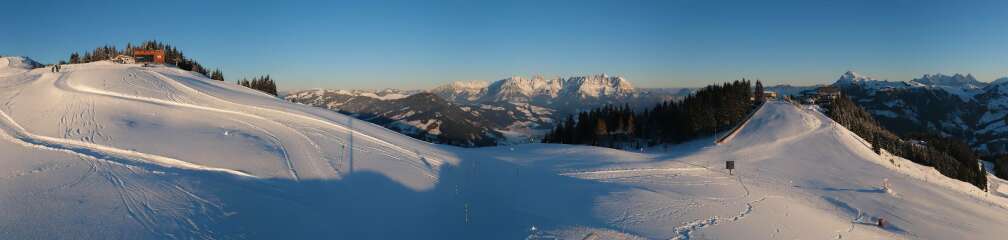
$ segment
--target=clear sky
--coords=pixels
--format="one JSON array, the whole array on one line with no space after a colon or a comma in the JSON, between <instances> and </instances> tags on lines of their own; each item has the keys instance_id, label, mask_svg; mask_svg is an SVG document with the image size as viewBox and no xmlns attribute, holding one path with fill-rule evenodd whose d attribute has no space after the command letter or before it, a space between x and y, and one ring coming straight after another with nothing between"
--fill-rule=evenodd
<instances>
[{"instance_id":1,"label":"clear sky","mask_svg":"<svg viewBox=\"0 0 1008 240\"><path fill-rule=\"evenodd\" d=\"M545 1L208 1L16 1L5 4L0 25L0 55L25 55L46 63L65 59L71 52L87 50L97 46L155 39L174 44L206 66L222 69L228 79L271 73L282 90L308 88L426 88L456 80L494 80L514 75L523 76L541 74L547 77L602 73L624 76L636 85L646 87L688 87L741 78L758 78L770 83L806 84L831 82L847 69L883 79L908 80L926 73L972 73L984 82L1008 75L1008 1L813 1L632 1Z\"/></svg>"}]
</instances>

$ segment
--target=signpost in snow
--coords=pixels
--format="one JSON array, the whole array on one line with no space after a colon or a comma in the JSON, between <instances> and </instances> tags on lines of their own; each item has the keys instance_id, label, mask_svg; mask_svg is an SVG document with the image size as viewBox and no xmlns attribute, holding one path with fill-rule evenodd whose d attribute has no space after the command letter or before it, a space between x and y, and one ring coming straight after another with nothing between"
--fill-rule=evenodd
<instances>
[{"instance_id":1,"label":"signpost in snow","mask_svg":"<svg viewBox=\"0 0 1008 240\"><path fill-rule=\"evenodd\" d=\"M726 169L730 170L729 171L729 174L732 175L732 170L735 169L735 161L726 161Z\"/></svg>"}]
</instances>

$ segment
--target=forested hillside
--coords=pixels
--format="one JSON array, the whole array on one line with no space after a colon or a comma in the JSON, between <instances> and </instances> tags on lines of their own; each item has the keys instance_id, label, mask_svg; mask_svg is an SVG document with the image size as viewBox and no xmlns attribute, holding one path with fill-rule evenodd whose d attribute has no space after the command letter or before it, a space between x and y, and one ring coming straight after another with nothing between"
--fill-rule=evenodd
<instances>
[{"instance_id":1,"label":"forested hillside","mask_svg":"<svg viewBox=\"0 0 1008 240\"><path fill-rule=\"evenodd\" d=\"M206 68L196 60L186 57L181 50L171 45L153 40L149 40L135 45L129 42L124 49L119 49L113 45L107 45L95 48L89 52L86 51L82 54L75 52L71 54L65 63L75 64L80 63L86 63L105 60L109 60L119 55L132 55L134 49L153 50L164 50L165 58L165 62L172 64L181 69L196 72L211 77L210 70ZM219 69L216 68L214 80L218 80L223 81L223 75Z\"/></svg>"},{"instance_id":2,"label":"forested hillside","mask_svg":"<svg viewBox=\"0 0 1008 240\"><path fill-rule=\"evenodd\" d=\"M636 112L626 105L620 107L608 106L570 116L544 137L544 142L553 143L584 144L602 146L632 146L653 145L665 143L677 143L727 130L741 122L749 112L753 110L753 92L751 82L744 79L717 85L707 86L680 100L665 101L648 110Z\"/></svg>"},{"instance_id":3,"label":"forested hillside","mask_svg":"<svg viewBox=\"0 0 1008 240\"><path fill-rule=\"evenodd\" d=\"M946 176L970 183L979 188L986 190L986 175L977 162L977 158L967 144L955 138L949 138L920 133L910 134L906 140L900 138L888 130L880 126L871 114L842 94L837 100L830 104L827 115L835 121L870 142L877 153L882 149L890 153L923 165L931 166Z\"/></svg>"}]
</instances>

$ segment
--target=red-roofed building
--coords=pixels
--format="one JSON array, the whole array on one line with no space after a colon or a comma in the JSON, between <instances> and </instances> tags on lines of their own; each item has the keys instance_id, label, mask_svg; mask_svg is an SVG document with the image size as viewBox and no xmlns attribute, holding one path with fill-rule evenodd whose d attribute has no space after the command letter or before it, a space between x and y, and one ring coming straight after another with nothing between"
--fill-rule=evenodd
<instances>
[{"instance_id":1,"label":"red-roofed building","mask_svg":"<svg viewBox=\"0 0 1008 240\"><path fill-rule=\"evenodd\" d=\"M153 63L164 64L165 60L164 50L151 50L133 49L133 56L136 62L141 63Z\"/></svg>"}]
</instances>

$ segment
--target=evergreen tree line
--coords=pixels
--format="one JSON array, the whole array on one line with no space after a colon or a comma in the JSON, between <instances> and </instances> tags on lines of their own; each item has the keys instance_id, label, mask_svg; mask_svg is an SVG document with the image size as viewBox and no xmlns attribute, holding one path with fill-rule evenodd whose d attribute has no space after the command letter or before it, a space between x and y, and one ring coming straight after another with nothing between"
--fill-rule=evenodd
<instances>
[{"instance_id":1,"label":"evergreen tree line","mask_svg":"<svg viewBox=\"0 0 1008 240\"><path fill-rule=\"evenodd\" d=\"M892 154L920 164L933 167L945 176L967 182L981 189L986 190L987 181L986 175L977 162L977 158L967 144L954 138L945 138L931 134L921 133L908 134L907 138L916 140L914 141L904 141L891 132L881 127L872 115L844 95L840 95L828 108L827 115L836 122L868 141L873 146L873 150L878 154L883 149Z\"/></svg>"},{"instance_id":2,"label":"evergreen tree line","mask_svg":"<svg viewBox=\"0 0 1008 240\"><path fill-rule=\"evenodd\" d=\"M216 70L212 71L210 75L209 75L211 79L220 81L224 81L224 77L222 72L218 69L214 69Z\"/></svg>"},{"instance_id":3,"label":"evergreen tree line","mask_svg":"<svg viewBox=\"0 0 1008 240\"><path fill-rule=\"evenodd\" d=\"M181 69L195 72L212 77L208 69L196 61L187 57L179 50L173 46L153 40L148 40L136 45L128 42L125 49L119 49L115 46L109 45L98 47L91 51L82 54L75 52L70 55L68 61L63 61L64 64L68 62L71 64L95 62L96 61L109 60L119 55L127 55L132 56L134 49L151 50L164 50L165 63L173 64ZM224 80L222 72L218 69L214 70L216 74L217 78L211 78L220 81Z\"/></svg>"},{"instance_id":4,"label":"evergreen tree line","mask_svg":"<svg viewBox=\"0 0 1008 240\"><path fill-rule=\"evenodd\" d=\"M654 108L635 113L630 107L625 105L621 107L608 106L569 116L543 138L544 143L559 143L617 147L652 145L667 143L678 143L699 137L712 135L718 132L727 130L743 121L746 116L754 109L752 98L754 93L750 81L744 79L717 85L709 85L678 101L668 101L657 104Z\"/></svg>"},{"instance_id":5,"label":"evergreen tree line","mask_svg":"<svg viewBox=\"0 0 1008 240\"><path fill-rule=\"evenodd\" d=\"M608 105L585 112L578 113L576 119L573 114L569 116L550 133L545 136L543 142L550 143L560 143L593 145L597 146L602 145L612 146L615 142L625 141L634 138L638 135L636 130L643 126L637 123L635 114L627 104L621 107L616 107Z\"/></svg>"},{"instance_id":6,"label":"evergreen tree line","mask_svg":"<svg viewBox=\"0 0 1008 240\"><path fill-rule=\"evenodd\" d=\"M277 96L278 95L275 83L269 75L264 76L255 77L250 80L246 79L237 80L237 84L253 89L257 90Z\"/></svg>"}]
</instances>

